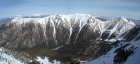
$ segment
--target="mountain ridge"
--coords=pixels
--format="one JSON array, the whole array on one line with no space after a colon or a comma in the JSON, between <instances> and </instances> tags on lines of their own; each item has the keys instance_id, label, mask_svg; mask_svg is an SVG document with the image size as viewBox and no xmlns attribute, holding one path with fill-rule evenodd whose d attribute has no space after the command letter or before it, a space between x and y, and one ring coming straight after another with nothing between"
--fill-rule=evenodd
<instances>
[{"instance_id":1,"label":"mountain ridge","mask_svg":"<svg viewBox=\"0 0 140 64\"><path fill-rule=\"evenodd\" d=\"M50 15L43 18L28 18L16 17L14 18L9 22L2 26L4 27L8 27L12 26L16 31L17 26L19 28L22 33L24 28L29 29L34 33L34 31L42 30L38 36L40 36L42 32L43 33L42 35L43 41L41 38L41 41L47 42L46 43L47 45L49 41L52 41L56 43L53 43L57 45L58 42L68 43L73 42L73 43L77 42L77 39L82 40L78 38L83 38L81 35L84 35L84 40L87 38L93 39L96 40L96 39L107 40L108 41L114 42L118 39L122 39L127 33L126 32L133 28L135 25L132 21L128 20L127 19L122 17L116 18L111 19L106 21L102 21L96 17L86 14L70 14L66 15ZM86 34L84 34L85 30L87 33L87 30L90 34L94 35L93 36L89 36L91 35L86 36ZM66 33L66 34L62 36L62 32ZM95 37L92 37L95 36L97 37L94 39ZM60 46L63 44L59 45ZM28 28L27 26L28 24ZM62 29L63 27L63 31ZM27 31L26 29L25 31ZM36 31L35 33L37 33ZM96 33L96 35L94 34ZM17 37L19 37L18 35Z\"/></svg>"}]
</instances>

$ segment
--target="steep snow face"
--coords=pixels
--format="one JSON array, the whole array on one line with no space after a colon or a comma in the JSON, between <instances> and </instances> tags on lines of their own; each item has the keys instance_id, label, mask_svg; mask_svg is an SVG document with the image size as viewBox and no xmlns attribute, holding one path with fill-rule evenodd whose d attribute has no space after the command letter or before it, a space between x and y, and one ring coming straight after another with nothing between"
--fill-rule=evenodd
<instances>
[{"instance_id":1,"label":"steep snow face","mask_svg":"<svg viewBox=\"0 0 140 64\"><path fill-rule=\"evenodd\" d=\"M31 22L35 24L36 26L36 24L40 24L44 30L44 36L46 37L45 33L47 32L46 28L48 25L53 28L53 35L54 41L55 39L57 43L56 36L56 35L58 27L61 29L62 27L64 27L68 29L69 31L69 40L74 30L74 28L78 27L79 32L78 32L76 37L75 40L76 40L78 36L81 31L81 29L85 26L89 26L90 29L93 30L93 34L96 30L97 31L100 33L100 38L98 39L102 39L101 35L102 36L108 34L110 35L106 35L108 36L103 39L109 41L113 42L119 39L121 39L126 35L128 31L134 27L135 25L132 21L128 20L127 19L123 17L115 18L107 18L103 20L101 19L103 18L100 18L86 14L80 14L76 13L78 14L71 14L63 15L65 14L55 15L46 15L46 17L38 18L32 18L20 17L22 16L15 17L8 23L6 23L6 26L11 26L9 25L13 24L17 26L25 25L27 23ZM61 28L60 27L61 25Z\"/></svg>"}]
</instances>

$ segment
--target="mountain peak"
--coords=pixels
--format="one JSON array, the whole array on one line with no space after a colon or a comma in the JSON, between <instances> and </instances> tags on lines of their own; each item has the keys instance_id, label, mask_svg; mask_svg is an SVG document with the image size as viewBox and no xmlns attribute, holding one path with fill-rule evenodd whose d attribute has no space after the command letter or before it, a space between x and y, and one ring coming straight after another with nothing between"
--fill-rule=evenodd
<instances>
[{"instance_id":1,"label":"mountain peak","mask_svg":"<svg viewBox=\"0 0 140 64\"><path fill-rule=\"evenodd\" d=\"M118 18L121 19L125 21L128 21L128 19L121 16L121 17Z\"/></svg>"},{"instance_id":2,"label":"mountain peak","mask_svg":"<svg viewBox=\"0 0 140 64\"><path fill-rule=\"evenodd\" d=\"M135 25L132 21L128 19L123 17L119 17L118 20L118 21L122 21L128 23L132 25Z\"/></svg>"}]
</instances>

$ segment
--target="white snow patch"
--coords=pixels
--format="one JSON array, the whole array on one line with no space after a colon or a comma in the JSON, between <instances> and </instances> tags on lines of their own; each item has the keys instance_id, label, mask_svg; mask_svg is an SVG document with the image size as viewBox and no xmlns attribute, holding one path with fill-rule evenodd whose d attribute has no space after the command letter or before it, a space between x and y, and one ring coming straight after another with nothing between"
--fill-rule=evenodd
<instances>
[{"instance_id":1,"label":"white snow patch","mask_svg":"<svg viewBox=\"0 0 140 64\"><path fill-rule=\"evenodd\" d=\"M42 63L45 64L61 64L60 61L54 60L53 59L53 63L49 61L49 60L46 56L44 59L40 57L36 57L38 58L36 60L40 62L42 64Z\"/></svg>"}]
</instances>

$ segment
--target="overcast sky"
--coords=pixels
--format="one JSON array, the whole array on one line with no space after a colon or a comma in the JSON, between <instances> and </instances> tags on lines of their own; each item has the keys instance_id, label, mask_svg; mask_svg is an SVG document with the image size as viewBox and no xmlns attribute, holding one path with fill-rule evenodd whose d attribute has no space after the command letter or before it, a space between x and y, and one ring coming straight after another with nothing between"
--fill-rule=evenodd
<instances>
[{"instance_id":1,"label":"overcast sky","mask_svg":"<svg viewBox=\"0 0 140 64\"><path fill-rule=\"evenodd\" d=\"M121 16L129 18L135 18L140 19L140 0L0 0L0 18L9 17L16 15L20 15L24 16L36 14L70 14L77 13L88 14L98 16L116 17L120 17Z\"/></svg>"}]
</instances>

